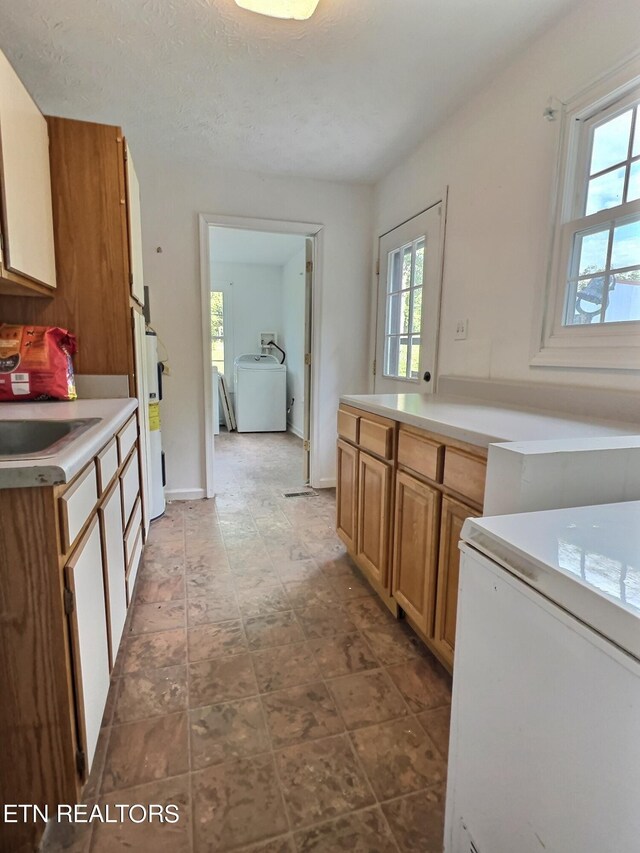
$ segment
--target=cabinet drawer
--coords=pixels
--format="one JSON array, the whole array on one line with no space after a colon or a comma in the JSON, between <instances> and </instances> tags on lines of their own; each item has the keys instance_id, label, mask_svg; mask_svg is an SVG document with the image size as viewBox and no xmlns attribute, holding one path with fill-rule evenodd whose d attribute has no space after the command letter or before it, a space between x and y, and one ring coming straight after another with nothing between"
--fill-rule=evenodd
<instances>
[{"instance_id":1,"label":"cabinet drawer","mask_svg":"<svg viewBox=\"0 0 640 853\"><path fill-rule=\"evenodd\" d=\"M98 488L100 496L104 493L111 482L118 469L118 455L116 438L114 437L103 449L96 457L96 461L98 477Z\"/></svg>"},{"instance_id":2,"label":"cabinet drawer","mask_svg":"<svg viewBox=\"0 0 640 853\"><path fill-rule=\"evenodd\" d=\"M139 494L139 481L138 458L137 450L134 450L126 464L121 475L122 493L123 523L126 527L130 518L134 505Z\"/></svg>"},{"instance_id":3,"label":"cabinet drawer","mask_svg":"<svg viewBox=\"0 0 640 853\"><path fill-rule=\"evenodd\" d=\"M137 424L136 415L134 414L117 435L118 451L119 464L122 464L135 444L137 437Z\"/></svg>"},{"instance_id":4,"label":"cabinet drawer","mask_svg":"<svg viewBox=\"0 0 640 853\"><path fill-rule=\"evenodd\" d=\"M360 419L359 432L359 445L364 449L376 455L385 459L391 459L393 454L393 426L381 423L362 417Z\"/></svg>"},{"instance_id":5,"label":"cabinet drawer","mask_svg":"<svg viewBox=\"0 0 640 853\"><path fill-rule=\"evenodd\" d=\"M422 436L412 432L406 431L401 428L398 439L398 464L403 466L435 482L442 482L442 461L444 453L444 446L426 436Z\"/></svg>"},{"instance_id":6,"label":"cabinet drawer","mask_svg":"<svg viewBox=\"0 0 640 853\"><path fill-rule=\"evenodd\" d=\"M136 538L137 534L140 529L142 516L141 509L141 502L138 497L128 527L125 533L125 553L126 567L130 564L136 542Z\"/></svg>"},{"instance_id":7,"label":"cabinet drawer","mask_svg":"<svg viewBox=\"0 0 640 853\"><path fill-rule=\"evenodd\" d=\"M131 561L127 569L126 581L127 591L127 599L129 606L131 603L134 589L142 553L142 532L140 528L133 547L133 551Z\"/></svg>"},{"instance_id":8,"label":"cabinet drawer","mask_svg":"<svg viewBox=\"0 0 640 853\"><path fill-rule=\"evenodd\" d=\"M443 482L446 487L467 498L479 506L483 505L486 475L486 459L456 448L446 447Z\"/></svg>"},{"instance_id":9,"label":"cabinet drawer","mask_svg":"<svg viewBox=\"0 0 640 853\"><path fill-rule=\"evenodd\" d=\"M341 409L338 409L338 436L354 443L358 443L359 421L359 417L351 413Z\"/></svg>"},{"instance_id":10,"label":"cabinet drawer","mask_svg":"<svg viewBox=\"0 0 640 853\"><path fill-rule=\"evenodd\" d=\"M61 530L64 553L68 552L95 508L98 498L98 489L96 467L92 461L76 479L59 499L59 503L61 519Z\"/></svg>"}]
</instances>

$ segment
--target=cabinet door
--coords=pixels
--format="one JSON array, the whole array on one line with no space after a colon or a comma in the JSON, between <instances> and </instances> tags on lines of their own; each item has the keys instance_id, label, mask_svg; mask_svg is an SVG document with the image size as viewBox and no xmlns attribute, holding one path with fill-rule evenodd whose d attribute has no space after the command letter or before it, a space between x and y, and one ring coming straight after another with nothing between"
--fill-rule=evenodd
<instances>
[{"instance_id":1,"label":"cabinet door","mask_svg":"<svg viewBox=\"0 0 640 853\"><path fill-rule=\"evenodd\" d=\"M337 516L337 533L345 543L350 551L355 554L356 548L357 503L358 461L358 453L357 449L341 440L337 441L337 492L336 496Z\"/></svg>"},{"instance_id":2,"label":"cabinet door","mask_svg":"<svg viewBox=\"0 0 640 853\"><path fill-rule=\"evenodd\" d=\"M361 451L359 455L358 478L358 503L357 546L356 557L360 566L376 583L385 588L389 586L389 539L391 500L391 466Z\"/></svg>"},{"instance_id":3,"label":"cabinet door","mask_svg":"<svg viewBox=\"0 0 640 853\"><path fill-rule=\"evenodd\" d=\"M126 570L124 548L124 533L122 521L120 481L116 479L112 486L99 511L103 553L104 582L107 606L109 633L109 642L111 669L115 660L122 635L127 611L127 600L125 578Z\"/></svg>"},{"instance_id":4,"label":"cabinet door","mask_svg":"<svg viewBox=\"0 0 640 853\"><path fill-rule=\"evenodd\" d=\"M144 305L144 287L142 257L142 239L140 193L139 184L130 152L127 147L126 152L127 201L129 247L130 267L130 275L131 295L140 305Z\"/></svg>"},{"instance_id":5,"label":"cabinet door","mask_svg":"<svg viewBox=\"0 0 640 853\"><path fill-rule=\"evenodd\" d=\"M398 472L396 479L396 495L394 528L393 595L405 612L427 636L433 636L433 623L435 608L436 581L441 497L439 492L404 472Z\"/></svg>"},{"instance_id":6,"label":"cabinet door","mask_svg":"<svg viewBox=\"0 0 640 853\"><path fill-rule=\"evenodd\" d=\"M51 184L48 131L46 121L2 52L0 52L0 119L2 206L3 267L11 273L25 277L39 284L54 288L56 283Z\"/></svg>"},{"instance_id":7,"label":"cabinet door","mask_svg":"<svg viewBox=\"0 0 640 853\"><path fill-rule=\"evenodd\" d=\"M70 596L70 633L80 739L80 745L85 757L85 777L91 767L107 697L110 678L107 626L100 530L97 517L95 517L66 566L65 571L67 589Z\"/></svg>"},{"instance_id":8,"label":"cabinet door","mask_svg":"<svg viewBox=\"0 0 640 853\"><path fill-rule=\"evenodd\" d=\"M451 667L453 663L456 626L460 554L458 546L463 524L466 518L478 515L477 511L449 497L444 497L442 501L442 513L437 584L434 643L444 661Z\"/></svg>"}]
</instances>

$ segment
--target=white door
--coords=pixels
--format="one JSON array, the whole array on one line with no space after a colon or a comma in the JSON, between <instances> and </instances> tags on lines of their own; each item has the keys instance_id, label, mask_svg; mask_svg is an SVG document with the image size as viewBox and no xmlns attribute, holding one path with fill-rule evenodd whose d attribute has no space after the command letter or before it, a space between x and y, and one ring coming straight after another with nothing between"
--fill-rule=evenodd
<instances>
[{"instance_id":1,"label":"white door","mask_svg":"<svg viewBox=\"0 0 640 853\"><path fill-rule=\"evenodd\" d=\"M310 481L310 451L311 429L311 377L312 327L312 301L314 240L308 237L305 241L305 305L304 328L304 403L303 426L303 483L307 485Z\"/></svg>"},{"instance_id":2,"label":"white door","mask_svg":"<svg viewBox=\"0 0 640 853\"><path fill-rule=\"evenodd\" d=\"M140 305L144 305L144 286L142 256L142 240L140 195L139 184L130 152L127 147L126 153L127 201L131 279L131 295Z\"/></svg>"},{"instance_id":3,"label":"white door","mask_svg":"<svg viewBox=\"0 0 640 853\"><path fill-rule=\"evenodd\" d=\"M127 614L127 599L125 579L124 535L121 506L121 489L119 479L116 479L112 486L99 511L102 538L105 584L105 590L107 594L110 636L111 664L112 668L116 658Z\"/></svg>"},{"instance_id":4,"label":"white door","mask_svg":"<svg viewBox=\"0 0 640 853\"><path fill-rule=\"evenodd\" d=\"M435 389L440 299L441 263L442 203L439 203L381 237L379 245L379 268L374 393L432 393Z\"/></svg>"},{"instance_id":5,"label":"white door","mask_svg":"<svg viewBox=\"0 0 640 853\"><path fill-rule=\"evenodd\" d=\"M70 617L72 653L76 682L76 692L79 709L81 745L86 759L86 775L90 771L106 702L110 681L109 655L100 530L96 517L80 542L65 569L66 586L73 597Z\"/></svg>"}]
</instances>

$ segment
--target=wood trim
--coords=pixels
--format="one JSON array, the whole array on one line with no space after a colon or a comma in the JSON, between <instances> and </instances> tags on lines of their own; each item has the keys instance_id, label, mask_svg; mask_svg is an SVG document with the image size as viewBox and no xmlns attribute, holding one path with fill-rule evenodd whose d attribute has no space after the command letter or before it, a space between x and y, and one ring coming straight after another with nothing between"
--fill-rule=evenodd
<instances>
[{"instance_id":1,"label":"wood trim","mask_svg":"<svg viewBox=\"0 0 640 853\"><path fill-rule=\"evenodd\" d=\"M0 295L31 297L53 297L56 292L56 288L43 284L24 276L9 269L0 262Z\"/></svg>"},{"instance_id":2,"label":"wood trim","mask_svg":"<svg viewBox=\"0 0 640 853\"><path fill-rule=\"evenodd\" d=\"M82 535L100 502L98 487L98 476L94 459L91 460L74 479L69 487L58 497L58 502L61 526L61 539L64 555L69 552ZM85 485L86 481L92 479L95 485L96 498L91 508L86 514L85 520L80 527L77 533L71 539L69 508L69 503L78 490Z\"/></svg>"},{"instance_id":3,"label":"wood trim","mask_svg":"<svg viewBox=\"0 0 640 853\"><path fill-rule=\"evenodd\" d=\"M357 448L339 438L337 442L337 465L338 471L336 495L336 527L337 533L350 551L355 554L357 547L358 503L358 477L359 473L358 452ZM353 472L352 483L350 483L351 492L347 497L349 501L348 511L350 518L353 535L341 525L345 498L343 478L340 474L341 470L341 455L349 458Z\"/></svg>"},{"instance_id":4,"label":"wood trim","mask_svg":"<svg viewBox=\"0 0 640 853\"><path fill-rule=\"evenodd\" d=\"M2 519L0 534L0 683L2 687L0 706L0 730L2 734L2 748L0 752L0 803L31 803L41 806L75 802L78 792L75 764L75 733L69 698L71 677L68 659L62 580L56 547L58 533L54 494L51 487L0 490L0 515ZM2 825L2 848L8 850L35 850L44 825L25 823ZM25 535L25 518L29 525L29 536Z\"/></svg>"},{"instance_id":5,"label":"wood trim","mask_svg":"<svg viewBox=\"0 0 640 853\"><path fill-rule=\"evenodd\" d=\"M368 576L385 589L390 588L390 537L392 505L392 479L393 471L392 466L361 450L358 461L358 483L357 538L356 559L359 565ZM369 468L380 473L381 488L384 493L379 506L380 512L378 517L370 520L371 524L375 525L380 532L380 544L378 557L380 565L376 565L364 551L365 525L365 502L367 483L364 474L364 468Z\"/></svg>"},{"instance_id":6,"label":"wood trim","mask_svg":"<svg viewBox=\"0 0 640 853\"><path fill-rule=\"evenodd\" d=\"M103 495L96 514L100 525L100 542L102 558L103 579L105 596L105 606L109 661L109 668L111 673L115 662L114 658L113 641L111 633L111 621L110 590L107 547L103 508L112 496L116 488L119 484L119 479L115 477L108 489Z\"/></svg>"}]
</instances>

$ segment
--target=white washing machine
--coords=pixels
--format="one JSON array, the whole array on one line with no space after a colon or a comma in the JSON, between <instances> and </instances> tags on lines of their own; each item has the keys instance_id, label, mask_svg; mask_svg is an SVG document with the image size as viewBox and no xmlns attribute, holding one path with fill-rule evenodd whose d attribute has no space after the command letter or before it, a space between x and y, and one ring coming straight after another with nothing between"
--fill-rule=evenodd
<instances>
[{"instance_id":1,"label":"white washing machine","mask_svg":"<svg viewBox=\"0 0 640 853\"><path fill-rule=\"evenodd\" d=\"M287 425L286 367L280 363L274 355L244 354L234 360L235 407L238 432L265 432L286 431Z\"/></svg>"}]
</instances>

